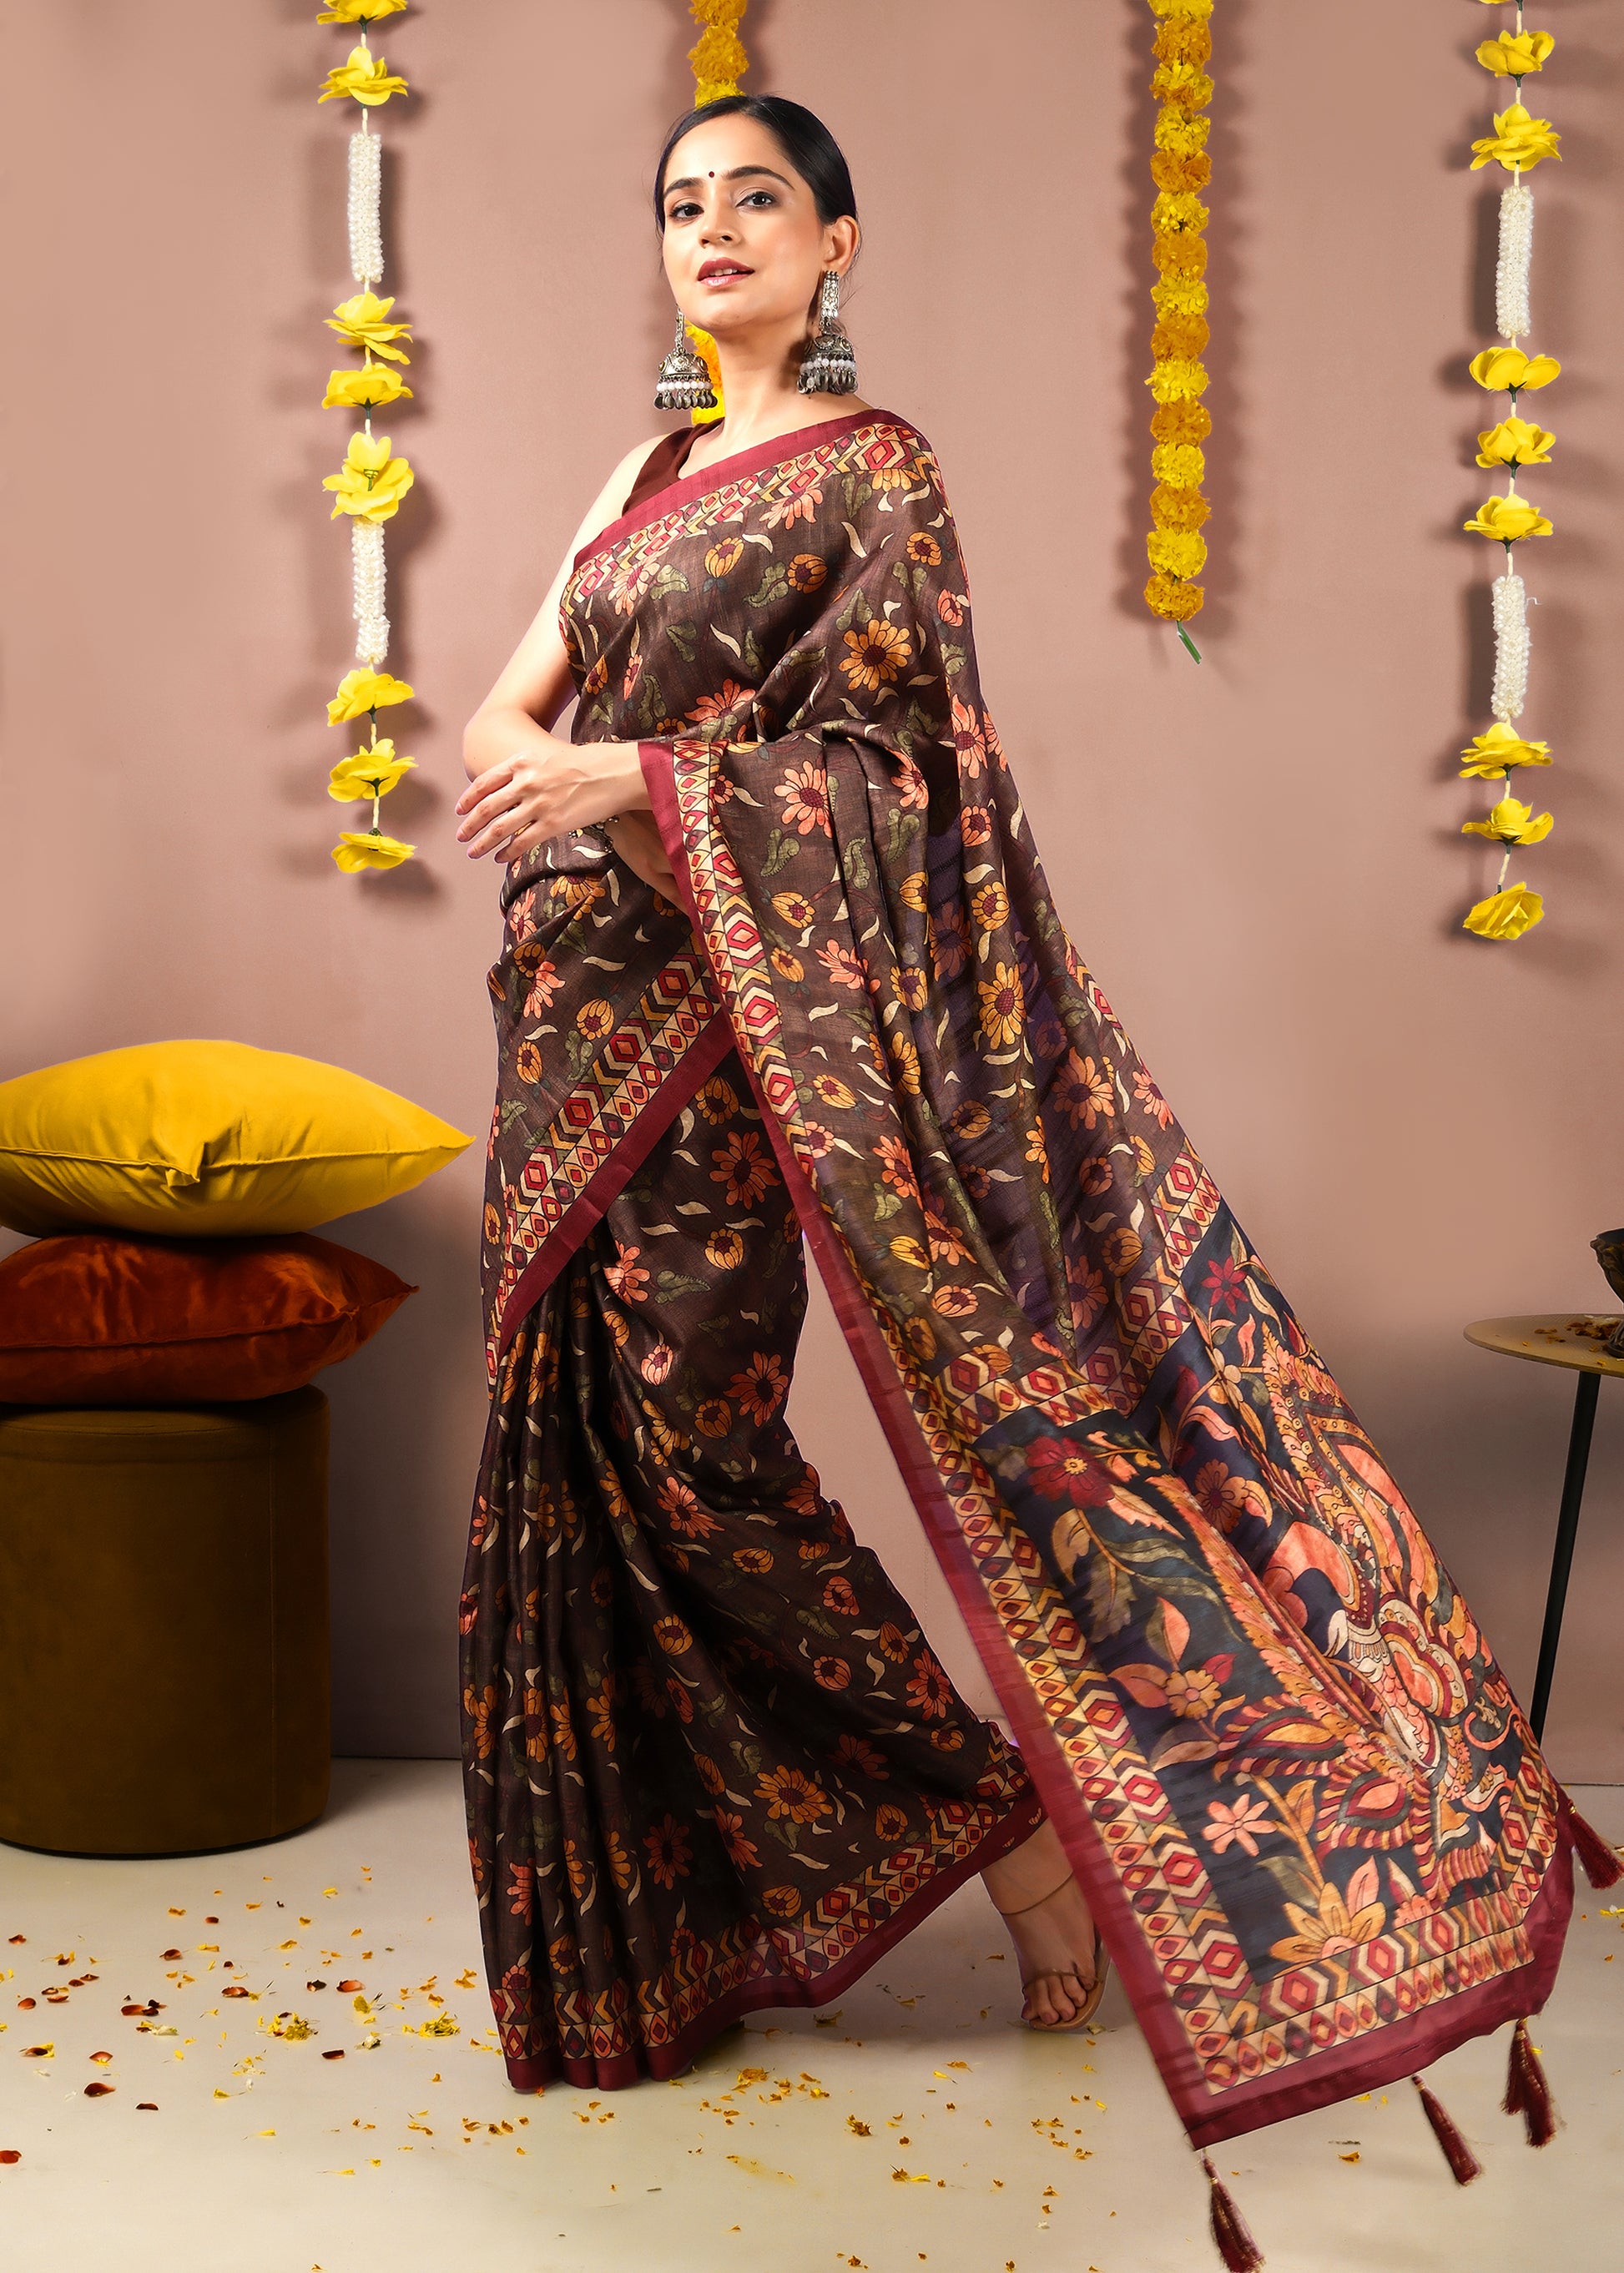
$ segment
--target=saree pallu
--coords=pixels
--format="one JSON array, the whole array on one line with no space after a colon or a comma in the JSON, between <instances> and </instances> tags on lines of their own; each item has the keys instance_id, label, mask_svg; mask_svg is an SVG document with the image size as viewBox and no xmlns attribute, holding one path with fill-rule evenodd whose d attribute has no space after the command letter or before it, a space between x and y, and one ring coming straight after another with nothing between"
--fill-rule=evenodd
<instances>
[{"instance_id":1,"label":"saree pallu","mask_svg":"<svg viewBox=\"0 0 1624 2273\"><path fill-rule=\"evenodd\" d=\"M591 881L605 920L557 956L532 945L530 992L504 985L504 1081L492 1136L484 1272L492 1386L571 1257L732 1052L914 1500L1192 2142L1206 2145L1412 2073L1464 2039L1541 2008L1564 1941L1575 1842L1603 1881L1614 1866L1555 1783L1466 1603L1064 933L976 671L966 575L935 454L906 420L875 409L826 421L678 480L613 523L575 559L560 617L579 694L575 739L635 739L684 907L643 889L590 832L521 864L508 888L557 904Z\"/></svg>"}]
</instances>

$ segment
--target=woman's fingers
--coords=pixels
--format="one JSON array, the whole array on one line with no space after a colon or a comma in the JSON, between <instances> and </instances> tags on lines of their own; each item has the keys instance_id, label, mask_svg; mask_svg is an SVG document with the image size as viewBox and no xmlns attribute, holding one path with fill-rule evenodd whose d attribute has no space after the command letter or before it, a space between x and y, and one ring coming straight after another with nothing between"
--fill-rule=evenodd
<instances>
[{"instance_id":1,"label":"woman's fingers","mask_svg":"<svg viewBox=\"0 0 1624 2273\"><path fill-rule=\"evenodd\" d=\"M523 802L522 792L515 787L499 791L479 802L466 816L456 829L457 841L466 841L500 818L518 809Z\"/></svg>"},{"instance_id":2,"label":"woman's fingers","mask_svg":"<svg viewBox=\"0 0 1624 2273\"><path fill-rule=\"evenodd\" d=\"M460 814L466 813L495 789L512 779L515 759L509 759L486 770L472 779L456 801L454 810Z\"/></svg>"},{"instance_id":3,"label":"woman's fingers","mask_svg":"<svg viewBox=\"0 0 1624 2273\"><path fill-rule=\"evenodd\" d=\"M473 859L499 850L510 861L545 840L598 823L604 805L641 789L641 774L628 788L627 746L607 744L604 755L548 737L536 751L521 751L470 783L455 804L461 819L455 833ZM674 882L650 817L635 809L628 820L648 824L628 862L640 875L663 891Z\"/></svg>"},{"instance_id":4,"label":"woman's fingers","mask_svg":"<svg viewBox=\"0 0 1624 2273\"><path fill-rule=\"evenodd\" d=\"M467 847L470 858L478 858L504 844L519 830L530 825L523 799L516 797L507 805L491 809L479 808L457 831L458 841L463 840L470 831L478 829Z\"/></svg>"}]
</instances>

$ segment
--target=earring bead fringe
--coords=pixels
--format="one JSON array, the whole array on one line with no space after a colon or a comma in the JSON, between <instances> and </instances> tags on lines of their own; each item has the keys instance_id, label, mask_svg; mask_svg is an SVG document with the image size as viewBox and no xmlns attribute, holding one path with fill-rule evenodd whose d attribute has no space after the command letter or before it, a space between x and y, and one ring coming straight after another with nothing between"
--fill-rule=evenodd
<instances>
[{"instance_id":1,"label":"earring bead fringe","mask_svg":"<svg viewBox=\"0 0 1624 2273\"><path fill-rule=\"evenodd\" d=\"M819 329L808 345L800 367L796 386L801 393L829 392L838 394L853 394L857 388L857 370L853 346L838 319L839 275L832 269L823 274L820 306Z\"/></svg>"}]
</instances>

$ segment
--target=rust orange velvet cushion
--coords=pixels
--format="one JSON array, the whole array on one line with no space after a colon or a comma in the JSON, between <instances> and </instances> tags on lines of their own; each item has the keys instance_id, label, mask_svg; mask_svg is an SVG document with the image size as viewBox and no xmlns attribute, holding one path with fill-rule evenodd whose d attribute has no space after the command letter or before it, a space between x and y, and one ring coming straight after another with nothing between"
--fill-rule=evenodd
<instances>
[{"instance_id":1,"label":"rust orange velvet cushion","mask_svg":"<svg viewBox=\"0 0 1624 2273\"><path fill-rule=\"evenodd\" d=\"M92 1232L50 1235L0 1261L0 1402L52 1406L148 1405L257 1399L289 1391L360 1347L415 1289L372 1258L306 1233L244 1238L175 1238Z\"/></svg>"}]
</instances>

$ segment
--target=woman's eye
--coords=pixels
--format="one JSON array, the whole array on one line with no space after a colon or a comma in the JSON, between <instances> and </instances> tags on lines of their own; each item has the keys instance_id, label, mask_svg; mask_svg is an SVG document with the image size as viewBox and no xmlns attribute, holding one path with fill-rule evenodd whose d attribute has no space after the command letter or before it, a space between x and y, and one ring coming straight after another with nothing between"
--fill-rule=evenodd
<instances>
[{"instance_id":1,"label":"woman's eye","mask_svg":"<svg viewBox=\"0 0 1624 2273\"><path fill-rule=\"evenodd\" d=\"M763 198L770 203L777 202L772 194L763 190L759 190L754 192L748 193L746 199L741 201L748 203L754 198Z\"/></svg>"}]
</instances>

